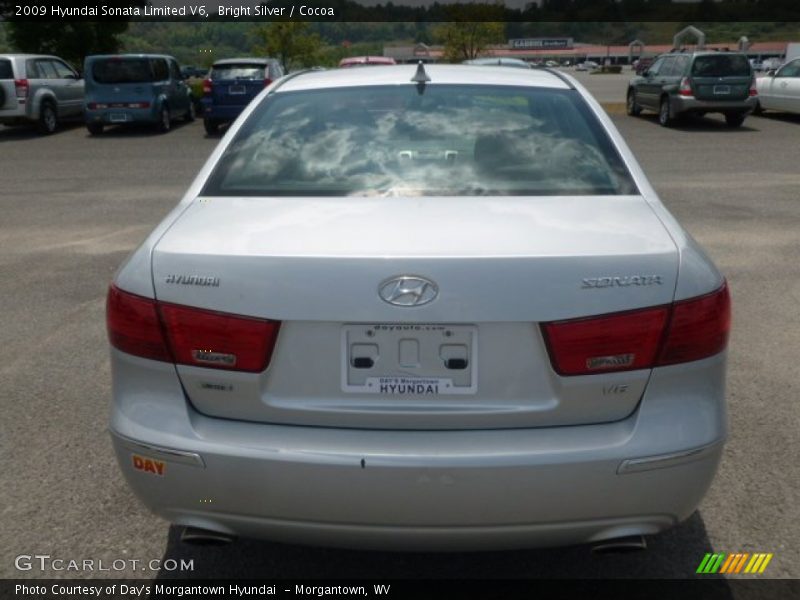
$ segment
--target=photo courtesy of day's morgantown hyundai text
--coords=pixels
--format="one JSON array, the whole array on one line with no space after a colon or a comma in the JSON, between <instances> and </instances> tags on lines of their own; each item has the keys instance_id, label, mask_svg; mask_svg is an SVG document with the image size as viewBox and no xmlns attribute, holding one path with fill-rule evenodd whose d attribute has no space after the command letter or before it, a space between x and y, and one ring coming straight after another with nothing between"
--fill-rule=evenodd
<instances>
[{"instance_id":1,"label":"photo courtesy of day's morgantown hyundai text","mask_svg":"<svg viewBox=\"0 0 800 600\"><path fill-rule=\"evenodd\" d=\"M344 547L453 550L531 547L609 541L661 532L693 514L715 475L727 432L724 390L730 302L725 279L661 203L623 138L598 104L573 77L556 71L495 66L422 64L298 72L276 80L260 93L230 128L177 206L119 269L108 292L107 319L113 376L111 432L119 464L131 488L153 512L199 536L248 537Z\"/></svg>"}]
</instances>

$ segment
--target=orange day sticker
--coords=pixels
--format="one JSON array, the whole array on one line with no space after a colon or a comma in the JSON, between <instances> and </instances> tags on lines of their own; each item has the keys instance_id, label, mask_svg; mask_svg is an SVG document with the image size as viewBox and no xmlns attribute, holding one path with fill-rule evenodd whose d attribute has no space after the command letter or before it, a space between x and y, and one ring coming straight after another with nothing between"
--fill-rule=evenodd
<instances>
[{"instance_id":1,"label":"orange day sticker","mask_svg":"<svg viewBox=\"0 0 800 600\"><path fill-rule=\"evenodd\" d=\"M165 472L165 462L153 459L145 458L134 453L132 456L133 467L137 470L161 476L163 476Z\"/></svg>"}]
</instances>

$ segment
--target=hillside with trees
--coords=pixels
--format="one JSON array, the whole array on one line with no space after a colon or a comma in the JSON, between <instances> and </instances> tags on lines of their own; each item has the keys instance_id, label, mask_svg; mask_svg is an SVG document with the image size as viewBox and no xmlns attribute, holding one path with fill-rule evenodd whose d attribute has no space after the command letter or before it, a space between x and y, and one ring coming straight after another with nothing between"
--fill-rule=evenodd
<instances>
[{"instance_id":1,"label":"hillside with trees","mask_svg":"<svg viewBox=\"0 0 800 600\"><path fill-rule=\"evenodd\" d=\"M217 59L256 53L265 47L267 26L256 22L160 23L133 22L120 38L123 52L165 52L173 54L184 64L207 66ZM304 30L313 35L319 45L313 64L332 65L345 56L382 53L383 45L410 44L420 42L431 44L443 42L442 33L447 30L439 23L421 23L413 22L383 23L332 22L328 23L307 23ZM502 42L510 38L548 36L567 36L581 42L597 44L626 44L635 39L640 39L650 44L669 44L674 34L690 23L628 23L624 22L610 23L575 22L567 23L528 23L507 22L500 24L502 31L491 39ZM752 42L778 40L800 40L800 23L736 22L732 23L703 23L698 26L707 33L709 43L735 42L745 34Z\"/></svg>"},{"instance_id":2,"label":"hillside with trees","mask_svg":"<svg viewBox=\"0 0 800 600\"><path fill-rule=\"evenodd\" d=\"M687 25L694 24L706 31L708 43L735 43L743 34L753 42L780 40L800 41L800 22L707 22L703 23L679 22L506 22L498 23L501 30L494 33L490 39L502 41L512 38L550 36L572 37L577 42L599 44L626 44L638 38L649 44L668 44L675 33ZM125 31L114 36L120 52L162 52L175 55L182 64L208 66L215 60L222 58L263 53L265 49L273 49L267 37L270 25L256 22L212 21L206 22L129 22ZM384 45L412 44L419 42L430 44L442 43L448 28L437 22L305 22L302 30L313 38L318 47L314 53L305 48L301 53L304 58L293 66L304 66L308 64L333 65L345 56L381 54ZM0 51L20 50L9 33L12 24L0 22ZM44 48L25 46L32 51L43 51Z\"/></svg>"}]
</instances>

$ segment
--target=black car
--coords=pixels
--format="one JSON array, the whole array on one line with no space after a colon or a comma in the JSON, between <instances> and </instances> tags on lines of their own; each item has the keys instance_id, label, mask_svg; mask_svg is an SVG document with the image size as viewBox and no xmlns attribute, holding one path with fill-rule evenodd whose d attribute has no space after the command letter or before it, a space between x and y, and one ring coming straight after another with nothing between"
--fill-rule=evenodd
<instances>
[{"instance_id":1,"label":"black car","mask_svg":"<svg viewBox=\"0 0 800 600\"><path fill-rule=\"evenodd\" d=\"M636 117L644 109L657 112L661 126L670 126L676 118L686 114L704 115L713 112L724 114L727 124L732 127L739 127L746 117L757 106L757 95L753 70L746 56L739 52L698 51L694 52L677 52L661 55L639 76L634 77L629 84L627 94L627 113Z\"/></svg>"}]
</instances>

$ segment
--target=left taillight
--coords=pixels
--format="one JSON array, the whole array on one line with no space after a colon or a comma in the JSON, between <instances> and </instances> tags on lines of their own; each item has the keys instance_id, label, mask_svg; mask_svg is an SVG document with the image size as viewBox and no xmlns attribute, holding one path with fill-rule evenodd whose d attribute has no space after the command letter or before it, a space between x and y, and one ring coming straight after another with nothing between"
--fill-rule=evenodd
<instances>
[{"instance_id":1,"label":"left taillight","mask_svg":"<svg viewBox=\"0 0 800 600\"><path fill-rule=\"evenodd\" d=\"M28 79L18 79L14 81L16 97L20 100L27 100L29 93L29 83Z\"/></svg>"},{"instance_id":2,"label":"left taillight","mask_svg":"<svg viewBox=\"0 0 800 600\"><path fill-rule=\"evenodd\" d=\"M203 80L202 85L202 90L203 94L207 96L212 94L212 80L209 78L207 78Z\"/></svg>"},{"instance_id":3,"label":"left taillight","mask_svg":"<svg viewBox=\"0 0 800 600\"><path fill-rule=\"evenodd\" d=\"M692 97L694 93L692 86L692 80L688 77L683 77L680 82L678 93L681 96Z\"/></svg>"},{"instance_id":4,"label":"left taillight","mask_svg":"<svg viewBox=\"0 0 800 600\"><path fill-rule=\"evenodd\" d=\"M156 301L125 292L112 285L108 291L106 307L106 321L109 340L112 346L126 353L154 360L172 362L172 358L164 337L159 318Z\"/></svg>"},{"instance_id":5,"label":"left taillight","mask_svg":"<svg viewBox=\"0 0 800 600\"><path fill-rule=\"evenodd\" d=\"M715 292L668 305L593 317L545 323L541 326L553 368L558 374L567 376L594 374L650 368L694 361L712 356L724 350L727 344L731 319L730 297L726 283Z\"/></svg>"},{"instance_id":6,"label":"left taillight","mask_svg":"<svg viewBox=\"0 0 800 600\"><path fill-rule=\"evenodd\" d=\"M160 302L124 292L112 285L109 291L107 305L107 325L111 344L123 352L150 359L200 367L250 372L261 372L269 365L281 322L237 315Z\"/></svg>"},{"instance_id":7,"label":"left taillight","mask_svg":"<svg viewBox=\"0 0 800 600\"><path fill-rule=\"evenodd\" d=\"M281 322L234 315L170 304L160 304L159 309L176 363L195 366L251 372L260 372L267 368L270 361Z\"/></svg>"}]
</instances>

